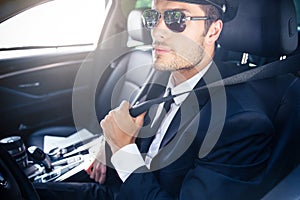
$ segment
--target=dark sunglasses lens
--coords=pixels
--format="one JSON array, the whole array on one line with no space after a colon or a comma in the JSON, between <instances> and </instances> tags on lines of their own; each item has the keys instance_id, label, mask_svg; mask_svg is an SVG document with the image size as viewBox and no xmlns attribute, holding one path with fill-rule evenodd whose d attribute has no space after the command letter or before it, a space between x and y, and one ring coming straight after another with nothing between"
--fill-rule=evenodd
<instances>
[{"instance_id":1,"label":"dark sunglasses lens","mask_svg":"<svg viewBox=\"0 0 300 200\"><path fill-rule=\"evenodd\" d=\"M175 32L183 32L185 30L186 26L185 20L186 18L185 14L183 12L174 10L168 10L164 12L164 20L167 27L171 30Z\"/></svg>"},{"instance_id":2,"label":"dark sunglasses lens","mask_svg":"<svg viewBox=\"0 0 300 200\"><path fill-rule=\"evenodd\" d=\"M142 15L144 26L149 29L154 29L157 24L160 17L160 16L159 12L155 10L149 9L150 10L145 10Z\"/></svg>"}]
</instances>

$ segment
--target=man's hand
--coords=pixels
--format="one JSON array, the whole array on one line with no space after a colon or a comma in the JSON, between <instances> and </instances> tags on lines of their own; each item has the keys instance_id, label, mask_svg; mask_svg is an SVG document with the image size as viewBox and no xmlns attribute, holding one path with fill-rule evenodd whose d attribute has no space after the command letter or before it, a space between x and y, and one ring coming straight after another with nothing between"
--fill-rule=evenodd
<instances>
[{"instance_id":1,"label":"man's hand","mask_svg":"<svg viewBox=\"0 0 300 200\"><path fill-rule=\"evenodd\" d=\"M96 159L95 159L91 167L90 171L86 172L90 175L90 178L95 180L95 182L99 182L100 184L104 184L106 179L106 165L100 162Z\"/></svg>"},{"instance_id":2,"label":"man's hand","mask_svg":"<svg viewBox=\"0 0 300 200\"><path fill-rule=\"evenodd\" d=\"M135 142L135 139L139 131L143 124L145 113L144 113L139 116L135 118L132 118L129 113L129 110L130 106L128 102L124 101L123 101L119 107L111 111L110 112L100 123L101 126L103 130L105 138L108 144L109 144L112 151L114 153L126 145L131 144Z\"/></svg>"},{"instance_id":3,"label":"man's hand","mask_svg":"<svg viewBox=\"0 0 300 200\"><path fill-rule=\"evenodd\" d=\"M98 152L96 155L95 159L91 165L87 170L86 172L90 175L90 178L95 180L95 182L99 182L100 184L104 184L106 179L106 163L105 144L105 140L102 140L99 147Z\"/></svg>"}]
</instances>

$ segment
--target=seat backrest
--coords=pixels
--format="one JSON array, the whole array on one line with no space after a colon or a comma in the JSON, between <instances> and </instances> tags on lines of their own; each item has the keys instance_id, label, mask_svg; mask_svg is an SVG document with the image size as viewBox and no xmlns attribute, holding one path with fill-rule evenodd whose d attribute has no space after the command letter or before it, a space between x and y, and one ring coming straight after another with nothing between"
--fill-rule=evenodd
<instances>
[{"instance_id":1,"label":"seat backrest","mask_svg":"<svg viewBox=\"0 0 300 200\"><path fill-rule=\"evenodd\" d=\"M266 58L279 58L281 56L290 54L297 48L298 38L295 7L293 0L279 0L275 2L271 0L240 0L240 4L235 18L224 24L224 28L219 41L221 48L231 51L250 54ZM274 112L270 118L272 120L275 132L274 138L272 142L273 147L271 156L266 167L266 173L263 178L258 189L258 194L262 195L275 185L295 167L300 163L300 157L298 156L300 152L300 126L299 122L300 116L300 81L298 77L286 74L285 76L275 77L263 81L265 83L262 87L262 81L255 83L252 84L258 94L262 96L269 101L266 106L273 107ZM272 96L264 91L272 90Z\"/></svg>"},{"instance_id":2,"label":"seat backrest","mask_svg":"<svg viewBox=\"0 0 300 200\"><path fill-rule=\"evenodd\" d=\"M219 41L221 47L232 51L248 53L258 56L265 57L278 57L292 53L297 47L298 41L297 22L295 6L292 0L280 0L276 1L270 0L251 0L253 1L240 0L239 7L235 18L232 20L225 23Z\"/></svg>"},{"instance_id":3,"label":"seat backrest","mask_svg":"<svg viewBox=\"0 0 300 200\"><path fill-rule=\"evenodd\" d=\"M277 1L275 2L271 0L255 1L248 1L248 2L241 0L239 8L237 12L237 17L231 21L225 23L219 42L222 47L220 58L224 61L235 63L237 65L242 65L244 64L254 66L258 66L277 59L283 55L289 54L295 50L298 45L297 40L298 36L297 27L295 8L292 1ZM246 55L242 53L248 53Z\"/></svg>"},{"instance_id":4,"label":"seat backrest","mask_svg":"<svg viewBox=\"0 0 300 200\"><path fill-rule=\"evenodd\" d=\"M142 86L149 75L152 69L152 60L151 47L146 45L142 45L132 49L128 52L121 56L112 63L107 70L104 75L108 75L106 80L104 84L100 87L98 89L96 97L96 109L98 120L103 119L108 112L112 109L116 107L124 100L132 101L135 96L139 90ZM151 40L150 32L145 30L143 27L141 18L142 12L141 10L134 10L129 13L128 19L128 34L130 39L143 44L149 44Z\"/></svg>"}]
</instances>

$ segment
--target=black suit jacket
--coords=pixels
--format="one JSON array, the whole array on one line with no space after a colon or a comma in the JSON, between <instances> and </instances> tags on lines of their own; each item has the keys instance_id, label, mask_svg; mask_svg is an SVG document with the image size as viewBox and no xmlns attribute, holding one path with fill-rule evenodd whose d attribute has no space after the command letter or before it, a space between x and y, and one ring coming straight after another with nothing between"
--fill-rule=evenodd
<instances>
[{"instance_id":1,"label":"black suit jacket","mask_svg":"<svg viewBox=\"0 0 300 200\"><path fill-rule=\"evenodd\" d=\"M180 122L180 126L175 126L176 130L169 128L166 134L168 138L164 143L157 156L153 158L150 171L145 167L139 169L134 173L121 185L118 199L242 199L258 199L284 175L292 168L292 164L286 166L286 170L282 170L278 174L278 165L282 165L283 149L287 147L288 139L278 144L278 135L291 134L300 130L299 125L295 125L293 118L300 117L299 106L292 110L293 105L300 104L299 98L300 84L298 79L289 75L266 80L244 83L223 88L216 88L190 94L176 115L171 124ZM230 66L223 66L219 70L214 64L197 85L196 88L238 72L236 68L231 69ZM146 153L152 140L157 127L152 127L148 125L142 129L137 143L142 153ZM152 84L146 90L144 99L157 97L165 90L159 86L167 81L161 81L160 77L169 77L158 71L157 76L160 84ZM292 91L298 91L295 100L287 107L281 110L283 101L289 101L289 95L295 95ZM287 117L287 112L292 112L292 116ZM221 76L215 76L220 72ZM149 113L151 119L151 109Z\"/></svg>"}]
</instances>

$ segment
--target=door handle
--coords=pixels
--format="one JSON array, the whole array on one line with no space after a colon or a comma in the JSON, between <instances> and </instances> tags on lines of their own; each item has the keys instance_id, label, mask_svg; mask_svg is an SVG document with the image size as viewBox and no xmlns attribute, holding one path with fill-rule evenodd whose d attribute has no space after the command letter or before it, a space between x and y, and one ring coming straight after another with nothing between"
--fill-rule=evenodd
<instances>
[{"instance_id":1,"label":"door handle","mask_svg":"<svg viewBox=\"0 0 300 200\"><path fill-rule=\"evenodd\" d=\"M18 87L21 88L25 88L36 87L40 86L40 83L38 82L33 82L35 83L31 83L19 84Z\"/></svg>"}]
</instances>

